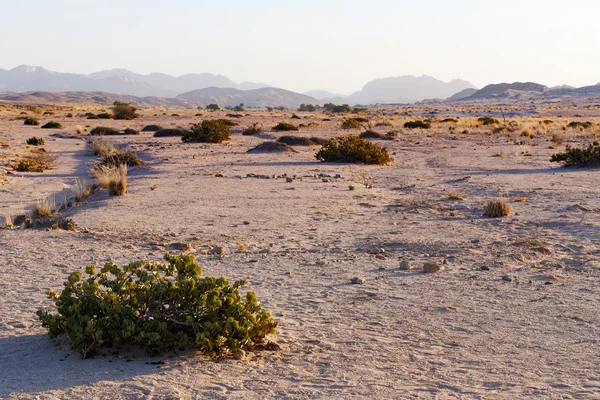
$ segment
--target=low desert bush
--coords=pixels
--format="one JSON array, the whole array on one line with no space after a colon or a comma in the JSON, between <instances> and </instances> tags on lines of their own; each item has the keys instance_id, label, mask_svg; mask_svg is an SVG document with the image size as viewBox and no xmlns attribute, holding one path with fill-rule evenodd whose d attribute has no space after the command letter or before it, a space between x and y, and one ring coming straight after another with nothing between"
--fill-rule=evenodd
<instances>
[{"instance_id":1,"label":"low desert bush","mask_svg":"<svg viewBox=\"0 0 600 400\"><path fill-rule=\"evenodd\" d=\"M383 121L375 124L375 127L392 127L393 125L393 124L387 121Z\"/></svg>"},{"instance_id":2,"label":"low desert bush","mask_svg":"<svg viewBox=\"0 0 600 400\"><path fill-rule=\"evenodd\" d=\"M20 172L44 172L45 170L53 168L57 159L57 157L44 151L37 151L39 152L34 152L24 157L24 159L19 160L15 169Z\"/></svg>"},{"instance_id":3,"label":"low desert bush","mask_svg":"<svg viewBox=\"0 0 600 400\"><path fill-rule=\"evenodd\" d=\"M582 121L573 121L568 124L567 127L575 129L579 128L580 129L588 129L592 127L593 125L593 123L588 121L580 122Z\"/></svg>"},{"instance_id":4,"label":"low desert bush","mask_svg":"<svg viewBox=\"0 0 600 400\"><path fill-rule=\"evenodd\" d=\"M93 113L89 112L84 114L85 115L87 119L99 119L97 115Z\"/></svg>"},{"instance_id":5,"label":"low desert bush","mask_svg":"<svg viewBox=\"0 0 600 400\"><path fill-rule=\"evenodd\" d=\"M341 128L346 130L353 129L360 129L361 127L360 122L353 118L348 118L343 120L341 124Z\"/></svg>"},{"instance_id":6,"label":"low desert bush","mask_svg":"<svg viewBox=\"0 0 600 400\"><path fill-rule=\"evenodd\" d=\"M116 153L118 151L113 144L101 139L94 138L86 142L89 152L96 156L108 156Z\"/></svg>"},{"instance_id":7,"label":"low desert bush","mask_svg":"<svg viewBox=\"0 0 600 400\"><path fill-rule=\"evenodd\" d=\"M157 264L138 261L123 267L108 262L98 273L94 266L87 266L86 271L87 278L82 278L80 271L71 273L60 295L49 290L48 295L55 303L58 313L52 314L43 310L37 311L37 315L52 339L62 333L67 334L75 350L85 358L95 353L102 345L131 344L142 346L151 355L167 350L177 349L191 342L201 351L210 356L226 355L261 345L267 335L275 333L277 322L264 310L252 291L242 296L239 289L247 283L243 279L231 284L224 278L202 277L202 270L192 255L174 256L166 254L166 264Z\"/></svg>"},{"instance_id":8,"label":"low desert bush","mask_svg":"<svg viewBox=\"0 0 600 400\"><path fill-rule=\"evenodd\" d=\"M140 132L134 129L130 128L126 128L123 133L125 135L139 135L140 133Z\"/></svg>"},{"instance_id":9,"label":"low desert bush","mask_svg":"<svg viewBox=\"0 0 600 400\"><path fill-rule=\"evenodd\" d=\"M229 113L231 114L226 114L227 117L232 118L241 118L244 116L241 114Z\"/></svg>"},{"instance_id":10,"label":"low desert bush","mask_svg":"<svg viewBox=\"0 0 600 400\"><path fill-rule=\"evenodd\" d=\"M431 128L431 124L429 122L425 122L420 120L417 120L413 121L407 121L403 126L408 129L429 129Z\"/></svg>"},{"instance_id":11,"label":"low desert bush","mask_svg":"<svg viewBox=\"0 0 600 400\"><path fill-rule=\"evenodd\" d=\"M551 138L551 141L556 144L559 145L563 144L565 140L564 135L560 133L554 133Z\"/></svg>"},{"instance_id":12,"label":"low desert bush","mask_svg":"<svg viewBox=\"0 0 600 400\"><path fill-rule=\"evenodd\" d=\"M286 144L292 146L313 146L317 145L322 144L323 141L316 138L312 138L296 136L281 136L277 141L277 142Z\"/></svg>"},{"instance_id":13,"label":"low desert bush","mask_svg":"<svg viewBox=\"0 0 600 400\"><path fill-rule=\"evenodd\" d=\"M122 151L118 151L113 154L105 156L100 162L97 166L113 166L117 167L123 165L130 167L135 166L143 165L144 163L135 153L131 152Z\"/></svg>"},{"instance_id":14,"label":"low desert bush","mask_svg":"<svg viewBox=\"0 0 600 400\"><path fill-rule=\"evenodd\" d=\"M230 127L236 126L240 125L238 123L229 119L218 119L214 121L218 121L220 123Z\"/></svg>"},{"instance_id":15,"label":"low desert bush","mask_svg":"<svg viewBox=\"0 0 600 400\"><path fill-rule=\"evenodd\" d=\"M256 135L262 133L262 126L259 126L258 123L253 123L253 124L249 126L243 130L242 135Z\"/></svg>"},{"instance_id":16,"label":"low desert bush","mask_svg":"<svg viewBox=\"0 0 600 400\"><path fill-rule=\"evenodd\" d=\"M104 112L105 113L100 113L96 115L98 119L111 119L115 117L112 114Z\"/></svg>"},{"instance_id":17,"label":"low desert bush","mask_svg":"<svg viewBox=\"0 0 600 400\"><path fill-rule=\"evenodd\" d=\"M128 169L127 164L114 165L109 164L105 165L99 165L94 168L93 173L94 177L98 180L101 187L107 189L110 196L117 196L125 194L127 190L127 173Z\"/></svg>"},{"instance_id":18,"label":"low desert bush","mask_svg":"<svg viewBox=\"0 0 600 400\"><path fill-rule=\"evenodd\" d=\"M26 140L26 142L28 145L37 146L42 146L45 144L45 140L42 138L38 138L34 136Z\"/></svg>"},{"instance_id":19,"label":"low desert bush","mask_svg":"<svg viewBox=\"0 0 600 400\"><path fill-rule=\"evenodd\" d=\"M38 126L40 124L38 119L31 117L27 117L25 118L24 119L24 125Z\"/></svg>"},{"instance_id":20,"label":"low desert bush","mask_svg":"<svg viewBox=\"0 0 600 400\"><path fill-rule=\"evenodd\" d=\"M128 103L124 103L115 101L112 108L114 119L119 120L131 120L136 118L140 115L136 113L137 110L138 109Z\"/></svg>"},{"instance_id":21,"label":"low desert bush","mask_svg":"<svg viewBox=\"0 0 600 400\"><path fill-rule=\"evenodd\" d=\"M372 130L368 130L363 132L359 135L360 138L367 139L382 139L386 136L379 133Z\"/></svg>"},{"instance_id":22,"label":"low desert bush","mask_svg":"<svg viewBox=\"0 0 600 400\"><path fill-rule=\"evenodd\" d=\"M499 124L499 122L498 120L491 117L482 117L478 118L478 122L479 122L483 125L492 125Z\"/></svg>"},{"instance_id":23,"label":"low desert bush","mask_svg":"<svg viewBox=\"0 0 600 400\"><path fill-rule=\"evenodd\" d=\"M121 134L119 130L111 127L107 127L99 126L94 128L90 131L90 135L94 136L99 135L119 135Z\"/></svg>"},{"instance_id":24,"label":"low desert bush","mask_svg":"<svg viewBox=\"0 0 600 400\"><path fill-rule=\"evenodd\" d=\"M389 155L386 147L380 147L364 139L354 136L343 136L326 141L323 145L322 149L316 154L316 158L321 161L328 162L345 162L384 165L389 163L393 160Z\"/></svg>"},{"instance_id":25,"label":"low desert bush","mask_svg":"<svg viewBox=\"0 0 600 400\"><path fill-rule=\"evenodd\" d=\"M73 199L78 202L80 202L84 200L93 194L95 187L92 183L84 179L78 179L72 187L71 190Z\"/></svg>"},{"instance_id":26,"label":"low desert bush","mask_svg":"<svg viewBox=\"0 0 600 400\"><path fill-rule=\"evenodd\" d=\"M219 105L212 103L214 104L208 104L210 105L206 106L206 109L212 111L217 111L221 109L219 106Z\"/></svg>"},{"instance_id":27,"label":"low desert bush","mask_svg":"<svg viewBox=\"0 0 600 400\"><path fill-rule=\"evenodd\" d=\"M457 119L451 118L446 118L442 120L441 119L441 123L457 123L458 121Z\"/></svg>"},{"instance_id":28,"label":"low desert bush","mask_svg":"<svg viewBox=\"0 0 600 400\"><path fill-rule=\"evenodd\" d=\"M292 114L291 119L301 119L301 117L295 114Z\"/></svg>"},{"instance_id":29,"label":"low desert bush","mask_svg":"<svg viewBox=\"0 0 600 400\"><path fill-rule=\"evenodd\" d=\"M495 218L504 217L510 215L511 209L509 205L502 199L498 198L489 200L485 207L483 215L485 217L491 218Z\"/></svg>"},{"instance_id":30,"label":"low desert bush","mask_svg":"<svg viewBox=\"0 0 600 400\"><path fill-rule=\"evenodd\" d=\"M40 127L43 129L62 129L63 127L61 123L53 121L51 121Z\"/></svg>"},{"instance_id":31,"label":"low desert bush","mask_svg":"<svg viewBox=\"0 0 600 400\"><path fill-rule=\"evenodd\" d=\"M190 142L194 141L198 142L215 143L221 143L230 139L231 136L230 127L225 121L221 119L219 120L205 120L198 124L193 124L189 131L183 133L182 141L186 142Z\"/></svg>"},{"instance_id":32,"label":"low desert bush","mask_svg":"<svg viewBox=\"0 0 600 400\"><path fill-rule=\"evenodd\" d=\"M17 165L15 169L20 172L42 172L45 170L44 169L37 165L37 163L33 160L19 160Z\"/></svg>"},{"instance_id":33,"label":"low desert bush","mask_svg":"<svg viewBox=\"0 0 600 400\"><path fill-rule=\"evenodd\" d=\"M160 125L153 124L145 126L142 130L142 132L154 132L159 131L163 129Z\"/></svg>"},{"instance_id":34,"label":"low desert bush","mask_svg":"<svg viewBox=\"0 0 600 400\"><path fill-rule=\"evenodd\" d=\"M282 122L281 122L272 128L272 130L277 131L298 131L299 129L298 127L290 123Z\"/></svg>"},{"instance_id":35,"label":"low desert bush","mask_svg":"<svg viewBox=\"0 0 600 400\"><path fill-rule=\"evenodd\" d=\"M181 137L184 133L184 131L180 129L172 129L166 128L168 129L161 129L155 132L153 136L156 137Z\"/></svg>"},{"instance_id":36,"label":"low desert bush","mask_svg":"<svg viewBox=\"0 0 600 400\"><path fill-rule=\"evenodd\" d=\"M32 220L34 220L45 217L49 217L53 216L56 212L56 207L55 202L52 198L47 198L40 201L31 206L31 216Z\"/></svg>"},{"instance_id":37,"label":"low desert bush","mask_svg":"<svg viewBox=\"0 0 600 400\"><path fill-rule=\"evenodd\" d=\"M565 166L596 166L600 165L600 147L596 145L591 144L587 147L580 148L567 146L565 152L554 154L551 157L550 162L557 162L561 163Z\"/></svg>"}]
</instances>

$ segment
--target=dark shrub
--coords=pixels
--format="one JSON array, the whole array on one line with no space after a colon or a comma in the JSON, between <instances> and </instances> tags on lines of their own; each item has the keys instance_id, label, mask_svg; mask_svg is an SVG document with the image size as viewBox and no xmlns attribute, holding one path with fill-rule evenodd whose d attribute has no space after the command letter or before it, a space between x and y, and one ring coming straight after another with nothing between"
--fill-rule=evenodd
<instances>
[{"instance_id":1,"label":"dark shrub","mask_svg":"<svg viewBox=\"0 0 600 400\"><path fill-rule=\"evenodd\" d=\"M482 117L478 118L478 122L479 122L483 125L492 125L499 124L499 122L498 120L491 117Z\"/></svg>"},{"instance_id":2,"label":"dark shrub","mask_svg":"<svg viewBox=\"0 0 600 400\"><path fill-rule=\"evenodd\" d=\"M368 130L364 132L362 132L359 136L360 138L367 139L383 139L385 136L379 133L372 130Z\"/></svg>"},{"instance_id":3,"label":"dark shrub","mask_svg":"<svg viewBox=\"0 0 600 400\"><path fill-rule=\"evenodd\" d=\"M64 116L67 118L73 118L73 114L72 113L68 113Z\"/></svg>"},{"instance_id":4,"label":"dark shrub","mask_svg":"<svg viewBox=\"0 0 600 400\"><path fill-rule=\"evenodd\" d=\"M140 133L140 132L134 129L130 128L126 128L124 131L124 134L127 135L139 135Z\"/></svg>"},{"instance_id":5,"label":"dark shrub","mask_svg":"<svg viewBox=\"0 0 600 400\"><path fill-rule=\"evenodd\" d=\"M113 117L113 115L109 113L103 112L105 113L100 113L96 115L98 119L112 119Z\"/></svg>"},{"instance_id":6,"label":"dark shrub","mask_svg":"<svg viewBox=\"0 0 600 400\"><path fill-rule=\"evenodd\" d=\"M234 107L233 110L237 112L243 112L245 111L244 104L243 103L239 104L240 105Z\"/></svg>"},{"instance_id":7,"label":"dark shrub","mask_svg":"<svg viewBox=\"0 0 600 400\"><path fill-rule=\"evenodd\" d=\"M118 135L121 133L117 129L109 127L104 127L101 126L93 128L90 132L90 135L94 136L97 135Z\"/></svg>"},{"instance_id":8,"label":"dark shrub","mask_svg":"<svg viewBox=\"0 0 600 400\"><path fill-rule=\"evenodd\" d=\"M41 128L44 129L61 129L64 127L58 122L50 121L42 126Z\"/></svg>"},{"instance_id":9,"label":"dark shrub","mask_svg":"<svg viewBox=\"0 0 600 400\"><path fill-rule=\"evenodd\" d=\"M282 143L284 143L291 146L313 146L319 144L312 140L312 138L303 137L295 136L281 136L277 141L277 142Z\"/></svg>"},{"instance_id":10,"label":"dark shrub","mask_svg":"<svg viewBox=\"0 0 600 400\"><path fill-rule=\"evenodd\" d=\"M160 127L162 126L156 125L146 125L142 130L142 132L154 132L159 131L164 128Z\"/></svg>"},{"instance_id":11,"label":"dark shrub","mask_svg":"<svg viewBox=\"0 0 600 400\"><path fill-rule=\"evenodd\" d=\"M341 162L360 163L382 165L387 164L393 160L389 155L385 147L380 147L364 139L354 136L345 136L332 139L325 142L321 150L315 155L318 160L326 162Z\"/></svg>"},{"instance_id":12,"label":"dark shrub","mask_svg":"<svg viewBox=\"0 0 600 400\"><path fill-rule=\"evenodd\" d=\"M425 129L429 129L431 128L431 124L420 120L415 120L417 121L409 121L404 124L404 128L411 129L418 129L416 128Z\"/></svg>"},{"instance_id":13,"label":"dark shrub","mask_svg":"<svg viewBox=\"0 0 600 400\"><path fill-rule=\"evenodd\" d=\"M568 146L564 152L555 154L551 156L550 162L559 162L566 166L596 166L600 165L600 147L591 144L586 148L574 148Z\"/></svg>"},{"instance_id":14,"label":"dark shrub","mask_svg":"<svg viewBox=\"0 0 600 400\"><path fill-rule=\"evenodd\" d=\"M593 125L593 123L588 121L583 122L577 121L572 121L574 122L570 122L567 126L570 128L577 129L575 128L587 129L591 128Z\"/></svg>"},{"instance_id":15,"label":"dark shrub","mask_svg":"<svg viewBox=\"0 0 600 400\"><path fill-rule=\"evenodd\" d=\"M93 113L89 112L85 114L86 118L89 119L99 119L97 115Z\"/></svg>"},{"instance_id":16,"label":"dark shrub","mask_svg":"<svg viewBox=\"0 0 600 400\"><path fill-rule=\"evenodd\" d=\"M218 106L220 105L214 104L210 104L205 108L208 110L212 111L216 111L222 109Z\"/></svg>"},{"instance_id":17,"label":"dark shrub","mask_svg":"<svg viewBox=\"0 0 600 400\"><path fill-rule=\"evenodd\" d=\"M114 154L106 156L102 159L98 165L109 165L117 167L121 165L134 166L142 165L145 163L137 155L131 152L119 152Z\"/></svg>"},{"instance_id":18,"label":"dark shrub","mask_svg":"<svg viewBox=\"0 0 600 400\"><path fill-rule=\"evenodd\" d=\"M458 121L457 119L451 118L446 118L441 121L443 123L457 123Z\"/></svg>"},{"instance_id":19,"label":"dark shrub","mask_svg":"<svg viewBox=\"0 0 600 400\"><path fill-rule=\"evenodd\" d=\"M36 118L30 117L26 117L24 120L24 125L28 125L37 126L40 124L38 120Z\"/></svg>"},{"instance_id":20,"label":"dark shrub","mask_svg":"<svg viewBox=\"0 0 600 400\"><path fill-rule=\"evenodd\" d=\"M230 118L241 118L244 116L241 114L227 114L226 116Z\"/></svg>"},{"instance_id":21,"label":"dark shrub","mask_svg":"<svg viewBox=\"0 0 600 400\"><path fill-rule=\"evenodd\" d=\"M262 131L262 127L257 124L259 123L253 123L253 124L249 126L243 130L242 135L251 135L260 134Z\"/></svg>"},{"instance_id":22,"label":"dark shrub","mask_svg":"<svg viewBox=\"0 0 600 400\"><path fill-rule=\"evenodd\" d=\"M220 143L230 139L231 134L229 125L223 122L227 120L205 120L201 123L192 125L190 131L184 133L182 137L182 141L187 142L195 141L199 142Z\"/></svg>"},{"instance_id":23,"label":"dark shrub","mask_svg":"<svg viewBox=\"0 0 600 400\"><path fill-rule=\"evenodd\" d=\"M323 106L327 111L334 113L350 113L352 110L348 104L338 105L336 105L332 103L328 103Z\"/></svg>"},{"instance_id":24,"label":"dark shrub","mask_svg":"<svg viewBox=\"0 0 600 400\"><path fill-rule=\"evenodd\" d=\"M292 113L291 119L301 119L301 117L297 116L299 115L293 114Z\"/></svg>"},{"instance_id":25,"label":"dark shrub","mask_svg":"<svg viewBox=\"0 0 600 400\"><path fill-rule=\"evenodd\" d=\"M136 113L137 110L138 109L128 103L124 103L115 101L112 108L114 119L119 120L131 120L136 118L140 115Z\"/></svg>"},{"instance_id":26,"label":"dark shrub","mask_svg":"<svg viewBox=\"0 0 600 400\"><path fill-rule=\"evenodd\" d=\"M156 131L153 136L156 137L173 137L182 136L184 132L183 130L179 129L161 129L157 131Z\"/></svg>"},{"instance_id":27,"label":"dark shrub","mask_svg":"<svg viewBox=\"0 0 600 400\"><path fill-rule=\"evenodd\" d=\"M299 129L298 127L292 124L284 122L281 122L272 128L272 130L277 131L298 131Z\"/></svg>"},{"instance_id":28,"label":"dark shrub","mask_svg":"<svg viewBox=\"0 0 600 400\"><path fill-rule=\"evenodd\" d=\"M180 257L165 255L166 264L150 264L144 261L138 261L122 267L109 262L97 273L95 265L86 267L86 278L79 272L74 272L69 275L61 294L49 291L48 296L56 305L58 314L51 314L43 310L37 311L37 315L52 338L66 332L75 350L85 358L94 354L102 345L131 344L143 346L148 354L153 355L161 351L177 349L191 342L198 349L209 356L229 355L241 349L250 349L261 346L266 336L275 333L277 322L264 310L252 291L243 296L238 290L247 283L243 279L231 284L223 277L201 276L202 269L190 254Z\"/></svg>"},{"instance_id":29,"label":"dark shrub","mask_svg":"<svg viewBox=\"0 0 600 400\"><path fill-rule=\"evenodd\" d=\"M214 121L217 121L222 124L231 127L236 126L240 125L239 124L231 120L227 119L218 119Z\"/></svg>"},{"instance_id":30,"label":"dark shrub","mask_svg":"<svg viewBox=\"0 0 600 400\"><path fill-rule=\"evenodd\" d=\"M45 140L42 138L38 138L34 136L35 137L28 138L26 142L28 145L39 146L37 145L42 146L45 144Z\"/></svg>"}]
</instances>

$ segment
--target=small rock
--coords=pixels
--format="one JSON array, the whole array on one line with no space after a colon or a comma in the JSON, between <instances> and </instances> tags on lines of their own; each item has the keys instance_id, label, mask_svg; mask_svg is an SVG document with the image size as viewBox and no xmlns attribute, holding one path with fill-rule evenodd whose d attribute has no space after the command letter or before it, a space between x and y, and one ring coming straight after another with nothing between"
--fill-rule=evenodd
<instances>
[{"instance_id":1,"label":"small rock","mask_svg":"<svg viewBox=\"0 0 600 400\"><path fill-rule=\"evenodd\" d=\"M411 263L407 260L403 260L400 264L400 269L405 270L411 270L413 267Z\"/></svg>"},{"instance_id":2,"label":"small rock","mask_svg":"<svg viewBox=\"0 0 600 400\"><path fill-rule=\"evenodd\" d=\"M438 264L433 262L429 262L423 265L423 271L428 274L432 273L436 273L440 271L441 270L441 266Z\"/></svg>"},{"instance_id":3,"label":"small rock","mask_svg":"<svg viewBox=\"0 0 600 400\"><path fill-rule=\"evenodd\" d=\"M378 254L377 256L376 254L376 259L383 260L385 260L386 259L384 255L382 254Z\"/></svg>"},{"instance_id":4,"label":"small rock","mask_svg":"<svg viewBox=\"0 0 600 400\"><path fill-rule=\"evenodd\" d=\"M294 180L290 177L287 177L286 180L287 183L292 183L293 181Z\"/></svg>"},{"instance_id":5,"label":"small rock","mask_svg":"<svg viewBox=\"0 0 600 400\"><path fill-rule=\"evenodd\" d=\"M502 277L502 280L508 282L512 282L513 280L513 278L509 277L511 276L506 275Z\"/></svg>"},{"instance_id":6,"label":"small rock","mask_svg":"<svg viewBox=\"0 0 600 400\"><path fill-rule=\"evenodd\" d=\"M483 271L488 271L491 269L488 266L484 265L480 267L480 270Z\"/></svg>"},{"instance_id":7,"label":"small rock","mask_svg":"<svg viewBox=\"0 0 600 400\"><path fill-rule=\"evenodd\" d=\"M233 359L238 360L244 360L246 355L245 351L243 350L239 350L232 354Z\"/></svg>"},{"instance_id":8,"label":"small rock","mask_svg":"<svg viewBox=\"0 0 600 400\"><path fill-rule=\"evenodd\" d=\"M243 221L243 224L246 225L250 225L250 222L248 221Z\"/></svg>"},{"instance_id":9,"label":"small rock","mask_svg":"<svg viewBox=\"0 0 600 400\"><path fill-rule=\"evenodd\" d=\"M223 255L225 252L224 248L220 246L214 246L209 250L209 254L212 255Z\"/></svg>"},{"instance_id":10,"label":"small rock","mask_svg":"<svg viewBox=\"0 0 600 400\"><path fill-rule=\"evenodd\" d=\"M365 280L361 278L357 277L353 277L351 280L352 285L353 284L357 284L361 285L365 283Z\"/></svg>"},{"instance_id":11,"label":"small rock","mask_svg":"<svg viewBox=\"0 0 600 400\"><path fill-rule=\"evenodd\" d=\"M187 243L180 242L176 242L169 245L168 247L174 250L185 251L191 251L192 249L192 247Z\"/></svg>"}]
</instances>

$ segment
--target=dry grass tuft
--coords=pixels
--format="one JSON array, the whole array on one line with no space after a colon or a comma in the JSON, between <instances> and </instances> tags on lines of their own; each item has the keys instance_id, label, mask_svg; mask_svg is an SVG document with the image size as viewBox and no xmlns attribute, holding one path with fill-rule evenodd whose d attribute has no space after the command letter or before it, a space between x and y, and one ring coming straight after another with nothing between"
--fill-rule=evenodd
<instances>
[{"instance_id":1,"label":"dry grass tuft","mask_svg":"<svg viewBox=\"0 0 600 400\"><path fill-rule=\"evenodd\" d=\"M484 210L483 216L490 218L495 218L504 217L510 215L511 209L509 205L501 198L496 198L498 199L493 199L489 200Z\"/></svg>"},{"instance_id":2,"label":"dry grass tuft","mask_svg":"<svg viewBox=\"0 0 600 400\"><path fill-rule=\"evenodd\" d=\"M93 194L94 190L94 185L90 182L86 180L77 180L71 189L74 201L80 202L84 200Z\"/></svg>"},{"instance_id":3,"label":"dry grass tuft","mask_svg":"<svg viewBox=\"0 0 600 400\"><path fill-rule=\"evenodd\" d=\"M466 196L460 193L450 193L449 195L449 199L454 200L465 200Z\"/></svg>"},{"instance_id":4,"label":"dry grass tuft","mask_svg":"<svg viewBox=\"0 0 600 400\"><path fill-rule=\"evenodd\" d=\"M31 216L33 220L45 217L49 217L53 216L56 212L56 205L54 199L47 198L35 204L31 208Z\"/></svg>"},{"instance_id":5,"label":"dry grass tuft","mask_svg":"<svg viewBox=\"0 0 600 400\"><path fill-rule=\"evenodd\" d=\"M82 134L84 132L84 128L80 125L77 125L75 128L77 134Z\"/></svg>"},{"instance_id":6,"label":"dry grass tuft","mask_svg":"<svg viewBox=\"0 0 600 400\"><path fill-rule=\"evenodd\" d=\"M111 143L101 139L92 139L87 142L88 151L94 155L103 157L110 156L118 152L117 151L116 147Z\"/></svg>"},{"instance_id":7,"label":"dry grass tuft","mask_svg":"<svg viewBox=\"0 0 600 400\"><path fill-rule=\"evenodd\" d=\"M117 166L109 165L101 165L95 168L93 174L99 182L100 186L107 189L110 196L117 196L124 195L127 190L127 172L128 168L126 164L121 164Z\"/></svg>"},{"instance_id":8,"label":"dry grass tuft","mask_svg":"<svg viewBox=\"0 0 600 400\"><path fill-rule=\"evenodd\" d=\"M4 221L2 226L5 227L9 227L9 228L14 226L12 218L9 216L4 216Z\"/></svg>"}]
</instances>

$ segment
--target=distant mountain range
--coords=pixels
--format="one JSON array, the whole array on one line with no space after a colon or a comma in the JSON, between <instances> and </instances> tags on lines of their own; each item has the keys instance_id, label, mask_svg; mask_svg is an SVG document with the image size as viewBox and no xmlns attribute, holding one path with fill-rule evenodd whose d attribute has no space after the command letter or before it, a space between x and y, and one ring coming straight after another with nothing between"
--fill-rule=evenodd
<instances>
[{"instance_id":1,"label":"distant mountain range","mask_svg":"<svg viewBox=\"0 0 600 400\"><path fill-rule=\"evenodd\" d=\"M550 100L571 97L577 98L590 97L600 97L600 84L578 88L567 86L560 86L551 88L541 84L530 82L516 82L512 83L490 84L479 90L473 91L469 90L465 90L454 95L447 99L447 101L512 101L539 100Z\"/></svg>"}]
</instances>

